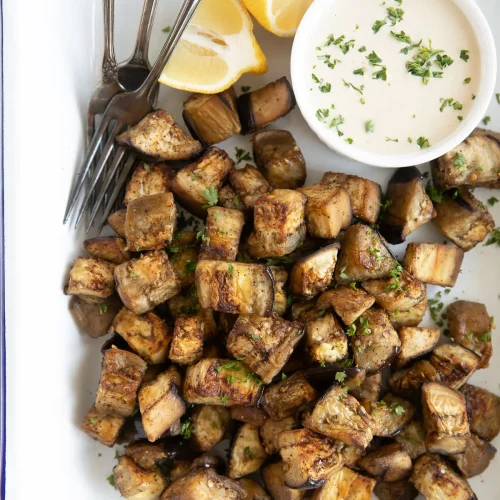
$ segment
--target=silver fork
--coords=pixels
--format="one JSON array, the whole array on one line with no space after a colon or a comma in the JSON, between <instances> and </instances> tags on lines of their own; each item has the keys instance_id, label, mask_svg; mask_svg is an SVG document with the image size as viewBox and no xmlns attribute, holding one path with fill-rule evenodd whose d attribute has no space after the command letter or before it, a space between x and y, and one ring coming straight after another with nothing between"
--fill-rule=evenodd
<instances>
[{"instance_id":1,"label":"silver fork","mask_svg":"<svg viewBox=\"0 0 500 500\"><path fill-rule=\"evenodd\" d=\"M154 109L151 103L151 96L159 77L197 8L202 0L185 0L169 36L159 56L147 78L138 90L119 94L112 99L105 112L89 147L84 161L79 171L78 182L69 202L63 222L66 223L75 207L86 176L101 144L105 131L112 121L111 131L98 160L96 169L92 177L89 188L81 205L76 220L75 227L77 227L88 204L93 191L101 176L105 165L112 152L115 137L124 126L131 126L136 124L146 115ZM109 186L114 174L125 154L125 148L119 147L116 152L103 186ZM97 208L102 202L106 193L102 188L96 203Z\"/></svg>"}]
</instances>

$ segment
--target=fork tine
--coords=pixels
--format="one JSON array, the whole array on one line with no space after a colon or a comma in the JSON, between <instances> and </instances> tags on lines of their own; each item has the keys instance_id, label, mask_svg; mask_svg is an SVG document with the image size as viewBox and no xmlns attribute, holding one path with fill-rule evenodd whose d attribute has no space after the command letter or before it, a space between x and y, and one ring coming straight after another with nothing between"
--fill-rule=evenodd
<instances>
[{"instance_id":1,"label":"fork tine","mask_svg":"<svg viewBox=\"0 0 500 500\"><path fill-rule=\"evenodd\" d=\"M79 224L87 206L92 195L92 193L102 174L105 165L111 153L113 146L115 137L121 129L123 125L123 123L117 120L113 126L111 133L100 158L93 176L88 190L79 210L75 224L75 230Z\"/></svg>"},{"instance_id":2,"label":"fork tine","mask_svg":"<svg viewBox=\"0 0 500 500\"><path fill-rule=\"evenodd\" d=\"M85 182L85 179L96 154L99 144L101 143L103 132L109 123L110 119L109 116L105 115L102 120L93 138L86 154L86 156L75 179L75 183L69 199L63 222L66 223L69 219L71 213L74 208L81 190Z\"/></svg>"},{"instance_id":3,"label":"fork tine","mask_svg":"<svg viewBox=\"0 0 500 500\"><path fill-rule=\"evenodd\" d=\"M87 133L87 142L86 146L89 147L92 141L95 132L96 118L95 114L88 112ZM94 160L91 164L88 175L86 177L86 189L88 189L91 178L94 172L95 163Z\"/></svg>"},{"instance_id":4,"label":"fork tine","mask_svg":"<svg viewBox=\"0 0 500 500\"><path fill-rule=\"evenodd\" d=\"M92 211L89 218L86 230L88 233L98 212L102 205L105 198L108 193L108 189L113 180L116 172L125 155L126 151L125 147L119 147L111 164L109 168L105 174L105 178L103 180L101 184L101 188L97 197L96 196L95 204L92 208Z\"/></svg>"}]
</instances>

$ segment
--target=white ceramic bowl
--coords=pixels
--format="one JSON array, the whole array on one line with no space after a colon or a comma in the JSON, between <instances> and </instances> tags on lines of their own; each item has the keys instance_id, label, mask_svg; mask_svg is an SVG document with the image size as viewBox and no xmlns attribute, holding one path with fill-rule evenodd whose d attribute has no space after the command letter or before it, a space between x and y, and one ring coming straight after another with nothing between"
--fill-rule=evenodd
<instances>
[{"instance_id":1,"label":"white ceramic bowl","mask_svg":"<svg viewBox=\"0 0 500 500\"><path fill-rule=\"evenodd\" d=\"M296 34L292 49L291 64L291 78L297 102L303 116L309 126L326 145L338 153L350 158L369 165L390 168L417 165L431 161L451 150L463 141L474 129L482 119L491 100L495 86L497 70L497 61L495 44L491 30L485 17L474 0L452 0L462 10L472 27L478 42L481 62L480 86L473 106L466 117L450 135L428 148L405 154L388 155L373 153L348 145L334 134L329 133L315 117L315 110L308 105L309 82L304 81L311 76L303 68L307 66L309 43L315 34L315 28L324 21L326 13L330 13L335 7L335 3L339 0L315 0L304 16Z\"/></svg>"}]
</instances>

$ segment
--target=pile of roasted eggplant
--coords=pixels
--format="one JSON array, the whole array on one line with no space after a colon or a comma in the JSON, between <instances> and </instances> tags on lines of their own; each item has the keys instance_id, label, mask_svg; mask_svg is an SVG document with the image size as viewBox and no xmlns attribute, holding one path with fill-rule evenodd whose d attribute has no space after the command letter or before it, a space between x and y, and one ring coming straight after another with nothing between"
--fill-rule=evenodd
<instances>
[{"instance_id":1,"label":"pile of roasted eggplant","mask_svg":"<svg viewBox=\"0 0 500 500\"><path fill-rule=\"evenodd\" d=\"M495 225L490 214L470 191L475 186L500 187L500 141L494 133L480 130L433 165L433 184L426 189L417 168L397 169L383 197L381 186L365 178L327 171L320 183L305 187L307 165L290 132L262 129L294 108L294 97L285 78L237 98L233 89L214 96L193 95L184 103L184 118L194 138L186 135L165 110L156 111L118 138L142 157L127 186L123 208L108 219L117 236L99 237L83 242L89 256L75 259L65 293L72 295L70 308L79 326L95 339L113 333L102 347L102 369L94 404L82 421L82 430L105 445L127 444L110 478L124 498L147 500L264 499L369 500L374 492L382 500L412 499L420 492L429 500L476 499L466 479L483 473L497 450L490 443L500 431L500 397L467 383L476 370L487 368L492 353L491 336L493 321L482 303L458 300L447 308L448 331L418 327L428 308L426 284L454 287L465 253L487 237ZM398 244L419 227L432 220L454 244L410 243L402 263L393 256L387 242ZM238 168L226 152L214 145L240 132L253 134L253 164ZM226 460L221 458L222 442L231 438Z\"/></svg>"}]
</instances>

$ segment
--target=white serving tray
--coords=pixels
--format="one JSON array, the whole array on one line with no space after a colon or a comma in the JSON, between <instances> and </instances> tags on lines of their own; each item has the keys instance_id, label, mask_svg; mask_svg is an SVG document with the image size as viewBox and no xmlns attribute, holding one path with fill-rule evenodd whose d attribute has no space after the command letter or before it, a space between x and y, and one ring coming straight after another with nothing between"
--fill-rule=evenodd
<instances>
[{"instance_id":1,"label":"white serving tray","mask_svg":"<svg viewBox=\"0 0 500 500\"><path fill-rule=\"evenodd\" d=\"M114 452L88 438L78 428L80 421L93 402L100 371L100 346L104 339L94 340L78 332L68 311L68 299L62 292L72 259L82 253L83 234L61 224L75 167L82 160L87 99L99 78L102 43L102 4L97 0L3 0L4 53L5 153L4 158L5 194L7 407L6 499L11 500L43 499L52 500L100 500L120 497L106 481L114 464ZM500 248L479 246L467 254L457 285L444 301L453 301L456 297L484 302L500 325ZM365 176L386 186L392 170L367 167L337 156L319 141L307 127L299 111L295 111L271 127L291 130L304 154L308 165L308 182L317 181L325 170L336 170ZM249 85L255 88L289 73L289 59L292 40L275 37L257 26L256 35L269 61L269 73L261 76L246 76L236 86ZM116 49L118 60L126 59L131 52L142 5L141 0L116 0ZM484 475L470 480L479 499L500 500L500 459L498 455ZM161 0L154 27L150 55L155 58L164 40L163 26L172 25L181 0ZM495 352L490 368L476 373L471 382L500 395L500 332L492 332ZM162 87L158 105L168 110L181 124L181 106L187 94ZM477 0L497 35L500 31L500 3L496 0ZM409 241L440 241L445 239L429 224L413 233ZM235 146L249 149L250 137L238 137L221 144L234 157ZM492 118L489 127L500 131L500 106L493 97L488 113ZM475 193L482 201L500 193L478 188ZM500 226L500 204L491 210ZM404 253L405 244L394 248L400 258ZM437 287L429 287L430 299L437 293ZM498 35L497 49L500 55L500 39ZM423 325L433 325L428 317Z\"/></svg>"}]
</instances>

